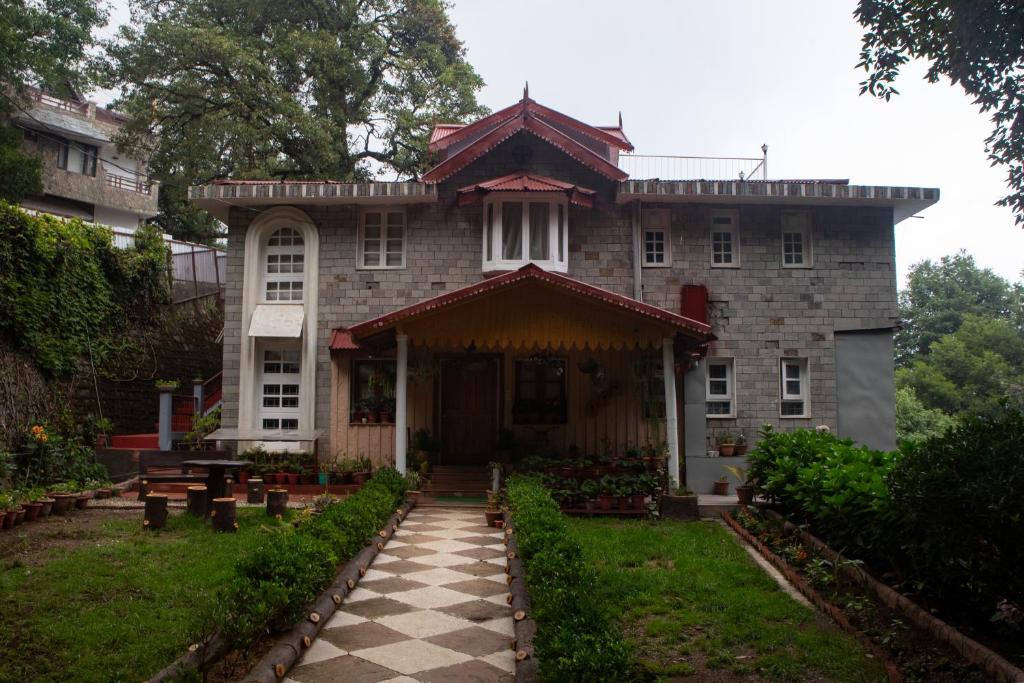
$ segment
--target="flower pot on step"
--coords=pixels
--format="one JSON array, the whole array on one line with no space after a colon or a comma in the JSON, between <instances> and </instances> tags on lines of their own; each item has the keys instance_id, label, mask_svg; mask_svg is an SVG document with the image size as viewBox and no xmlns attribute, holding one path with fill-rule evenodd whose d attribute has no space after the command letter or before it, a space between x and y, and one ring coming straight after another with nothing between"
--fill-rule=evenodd
<instances>
[{"instance_id":1,"label":"flower pot on step","mask_svg":"<svg viewBox=\"0 0 1024 683\"><path fill-rule=\"evenodd\" d=\"M713 495L725 496L729 494L729 481L715 481L713 484Z\"/></svg>"},{"instance_id":2,"label":"flower pot on step","mask_svg":"<svg viewBox=\"0 0 1024 683\"><path fill-rule=\"evenodd\" d=\"M41 518L48 517L51 513L54 502L52 498L45 497L40 499L36 502L40 503L41 507L38 517Z\"/></svg>"},{"instance_id":3,"label":"flower pot on step","mask_svg":"<svg viewBox=\"0 0 1024 683\"><path fill-rule=\"evenodd\" d=\"M92 495L87 493L83 493L78 495L75 499L75 505L76 509L85 509L88 507L89 501L92 497Z\"/></svg>"},{"instance_id":4,"label":"flower pot on step","mask_svg":"<svg viewBox=\"0 0 1024 683\"><path fill-rule=\"evenodd\" d=\"M15 512L14 522L13 523L15 527L23 523L26 511L23 507L19 507Z\"/></svg>"},{"instance_id":5,"label":"flower pot on step","mask_svg":"<svg viewBox=\"0 0 1024 683\"><path fill-rule=\"evenodd\" d=\"M15 509L11 509L4 512L2 516L0 516L0 528L9 529L14 526L14 522L17 512Z\"/></svg>"},{"instance_id":6,"label":"flower pot on step","mask_svg":"<svg viewBox=\"0 0 1024 683\"><path fill-rule=\"evenodd\" d=\"M52 514L57 515L65 515L75 503L76 494L55 493L50 496L54 501L52 509Z\"/></svg>"},{"instance_id":7,"label":"flower pot on step","mask_svg":"<svg viewBox=\"0 0 1024 683\"><path fill-rule=\"evenodd\" d=\"M299 483L299 479L300 475L297 473L289 473L286 475L287 479L287 484L291 485L295 485Z\"/></svg>"},{"instance_id":8,"label":"flower pot on step","mask_svg":"<svg viewBox=\"0 0 1024 683\"><path fill-rule=\"evenodd\" d=\"M718 448L719 448L719 455L722 457L732 457L735 453L736 448L735 444L720 444Z\"/></svg>"},{"instance_id":9,"label":"flower pot on step","mask_svg":"<svg viewBox=\"0 0 1024 683\"><path fill-rule=\"evenodd\" d=\"M26 503L22 506L25 510L25 514L24 521L29 522L35 521L39 516L39 514L43 506L42 503L36 502L29 502L31 503Z\"/></svg>"},{"instance_id":10,"label":"flower pot on step","mask_svg":"<svg viewBox=\"0 0 1024 683\"><path fill-rule=\"evenodd\" d=\"M487 526L493 526L497 520L502 518L502 512L499 510L485 510L484 512Z\"/></svg>"},{"instance_id":11,"label":"flower pot on step","mask_svg":"<svg viewBox=\"0 0 1024 683\"><path fill-rule=\"evenodd\" d=\"M417 502L421 494L421 491L415 490L407 490L406 495L407 499L412 502Z\"/></svg>"},{"instance_id":12,"label":"flower pot on step","mask_svg":"<svg viewBox=\"0 0 1024 683\"><path fill-rule=\"evenodd\" d=\"M747 485L736 486L735 490L738 500L741 505L751 505L753 501L754 487Z\"/></svg>"}]
</instances>

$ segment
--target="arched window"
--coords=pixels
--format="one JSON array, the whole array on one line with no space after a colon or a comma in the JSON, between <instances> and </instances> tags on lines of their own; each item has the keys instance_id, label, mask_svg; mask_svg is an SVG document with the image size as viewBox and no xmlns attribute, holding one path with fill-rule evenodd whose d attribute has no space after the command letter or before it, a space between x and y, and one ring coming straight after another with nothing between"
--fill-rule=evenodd
<instances>
[{"instance_id":1,"label":"arched window","mask_svg":"<svg viewBox=\"0 0 1024 683\"><path fill-rule=\"evenodd\" d=\"M290 302L303 300L304 248L303 238L296 229L285 227L274 231L268 240L264 257L264 301L271 302Z\"/></svg>"}]
</instances>

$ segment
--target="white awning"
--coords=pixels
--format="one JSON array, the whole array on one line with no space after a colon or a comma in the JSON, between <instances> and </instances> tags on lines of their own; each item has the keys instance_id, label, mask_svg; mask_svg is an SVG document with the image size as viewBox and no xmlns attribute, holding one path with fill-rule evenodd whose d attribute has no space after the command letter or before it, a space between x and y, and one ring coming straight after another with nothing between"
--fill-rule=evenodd
<instances>
[{"instance_id":1,"label":"white awning","mask_svg":"<svg viewBox=\"0 0 1024 683\"><path fill-rule=\"evenodd\" d=\"M287 338L297 338L301 337L304 315L303 305L291 304L262 304L256 306L252 316L248 335L252 337Z\"/></svg>"}]
</instances>

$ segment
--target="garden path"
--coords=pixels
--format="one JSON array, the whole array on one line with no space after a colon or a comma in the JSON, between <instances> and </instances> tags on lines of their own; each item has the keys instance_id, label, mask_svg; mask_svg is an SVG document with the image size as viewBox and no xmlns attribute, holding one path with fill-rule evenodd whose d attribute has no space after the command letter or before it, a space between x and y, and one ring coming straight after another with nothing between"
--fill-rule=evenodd
<instances>
[{"instance_id":1,"label":"garden path","mask_svg":"<svg viewBox=\"0 0 1024 683\"><path fill-rule=\"evenodd\" d=\"M340 681L364 683L509 682L514 679L513 620L506 599L505 552L501 531L484 525L482 511L453 508L414 508L359 582L286 679L298 683L322 683Z\"/></svg>"}]
</instances>

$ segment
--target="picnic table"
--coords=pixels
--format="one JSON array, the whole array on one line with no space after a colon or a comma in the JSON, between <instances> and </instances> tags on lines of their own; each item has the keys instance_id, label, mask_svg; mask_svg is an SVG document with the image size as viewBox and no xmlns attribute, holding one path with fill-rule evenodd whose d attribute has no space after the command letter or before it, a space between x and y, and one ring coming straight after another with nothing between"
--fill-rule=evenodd
<instances>
[{"instance_id":1,"label":"picnic table","mask_svg":"<svg viewBox=\"0 0 1024 683\"><path fill-rule=\"evenodd\" d=\"M228 470L239 469L251 466L253 462L245 460L223 459L195 459L182 461L182 466L206 468L208 472L207 477L207 490L208 500L226 497L226 490L225 475Z\"/></svg>"}]
</instances>

